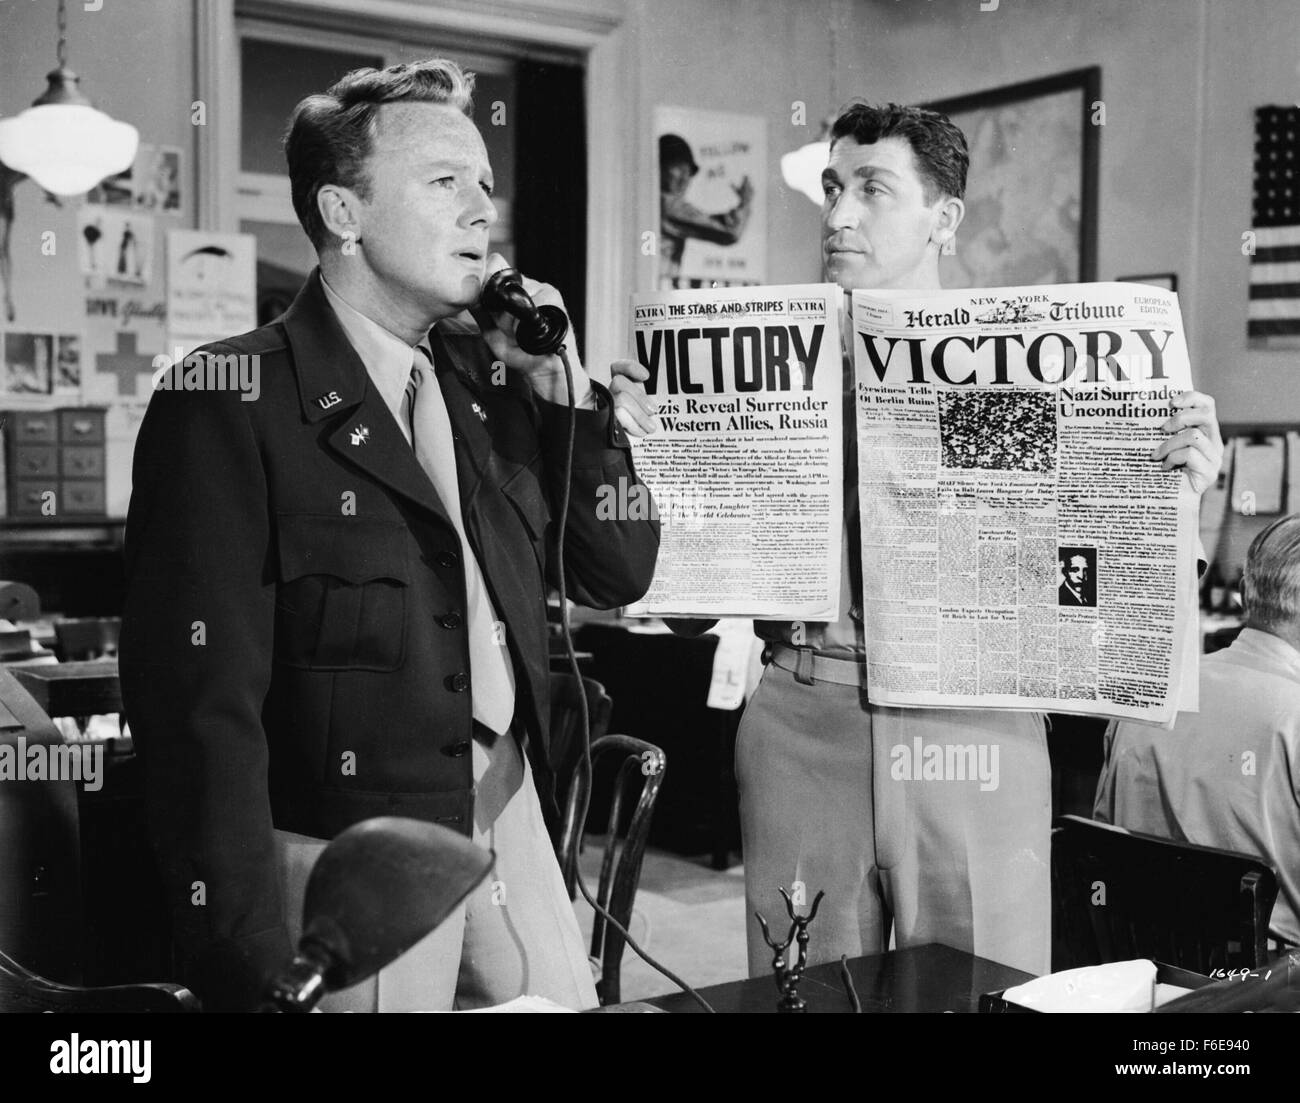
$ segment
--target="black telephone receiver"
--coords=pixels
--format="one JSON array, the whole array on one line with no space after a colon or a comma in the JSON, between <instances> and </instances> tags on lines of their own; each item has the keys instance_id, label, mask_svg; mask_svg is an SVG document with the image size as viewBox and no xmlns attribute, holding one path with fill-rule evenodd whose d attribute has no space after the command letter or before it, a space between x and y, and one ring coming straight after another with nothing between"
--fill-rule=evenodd
<instances>
[{"instance_id":1,"label":"black telephone receiver","mask_svg":"<svg viewBox=\"0 0 1300 1103\"><path fill-rule=\"evenodd\" d=\"M505 268L489 276L482 289L479 306L493 314L508 313L517 320L515 339L521 350L533 355L554 355L562 347L569 328L568 318L561 309L552 305L536 306L523 287L521 274L515 268Z\"/></svg>"}]
</instances>

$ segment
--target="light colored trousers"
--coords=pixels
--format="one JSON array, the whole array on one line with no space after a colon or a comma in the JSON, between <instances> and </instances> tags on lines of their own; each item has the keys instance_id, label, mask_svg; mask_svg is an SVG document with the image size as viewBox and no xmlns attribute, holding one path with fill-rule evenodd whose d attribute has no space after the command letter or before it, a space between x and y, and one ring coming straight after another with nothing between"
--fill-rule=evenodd
<instances>
[{"instance_id":1,"label":"light colored trousers","mask_svg":"<svg viewBox=\"0 0 1300 1103\"><path fill-rule=\"evenodd\" d=\"M738 734L736 757L745 869L749 969L752 976L770 975L772 956L753 915L762 912L776 941L784 940L790 923L777 887L802 882L806 892L805 913L819 889L826 894L810 927L809 964L888 950L891 926L898 949L934 941L1039 975L1050 971L1050 894L1051 771L1043 719L1032 713L867 707L858 688L821 681L804 685L789 671L770 663L744 714ZM970 754L944 754L943 771L924 769L930 745L964 747L984 748L984 766L997 765L996 788L990 788L993 770L985 769L986 781L955 779L957 773L972 775Z\"/></svg>"},{"instance_id":2,"label":"light colored trousers","mask_svg":"<svg viewBox=\"0 0 1300 1103\"><path fill-rule=\"evenodd\" d=\"M472 740L475 787L473 842L496 851L496 867L440 927L377 975L353 987L324 997L319 1006L323 1011L435 1011L493 1006L523 995L538 995L577 1010L598 1006L597 998L577 919L546 830L530 770L515 738L508 734L486 747L477 737ZM295 944L301 933L301 914L308 873L326 842L278 830L276 835L287 927Z\"/></svg>"}]
</instances>

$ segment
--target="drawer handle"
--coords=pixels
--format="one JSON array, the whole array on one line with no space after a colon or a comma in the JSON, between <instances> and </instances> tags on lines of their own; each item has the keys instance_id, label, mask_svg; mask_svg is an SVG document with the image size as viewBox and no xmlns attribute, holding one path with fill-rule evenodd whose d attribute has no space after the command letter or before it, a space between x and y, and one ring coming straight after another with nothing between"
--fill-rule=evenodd
<instances>
[{"instance_id":1,"label":"drawer handle","mask_svg":"<svg viewBox=\"0 0 1300 1103\"><path fill-rule=\"evenodd\" d=\"M89 420L78 420L72 422L72 430L74 434L83 436L92 432L94 428L94 422Z\"/></svg>"}]
</instances>

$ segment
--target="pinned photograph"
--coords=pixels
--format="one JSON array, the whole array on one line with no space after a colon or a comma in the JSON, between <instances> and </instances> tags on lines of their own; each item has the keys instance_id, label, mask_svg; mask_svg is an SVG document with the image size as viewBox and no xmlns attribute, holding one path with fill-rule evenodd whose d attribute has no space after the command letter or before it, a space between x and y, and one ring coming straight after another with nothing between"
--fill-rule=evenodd
<instances>
[{"instance_id":1,"label":"pinned photograph","mask_svg":"<svg viewBox=\"0 0 1300 1103\"><path fill-rule=\"evenodd\" d=\"M111 267L107 276L116 281L143 285L151 281L153 246L153 221L147 216L128 216L121 218L120 225L110 240L114 243L110 251Z\"/></svg>"},{"instance_id":2,"label":"pinned photograph","mask_svg":"<svg viewBox=\"0 0 1300 1103\"><path fill-rule=\"evenodd\" d=\"M141 144L134 167L136 209L151 214L181 214L183 210L181 179L182 150L178 147L145 145Z\"/></svg>"},{"instance_id":3,"label":"pinned photograph","mask_svg":"<svg viewBox=\"0 0 1300 1103\"><path fill-rule=\"evenodd\" d=\"M86 276L138 285L148 284L152 278L154 228L151 216L101 205L85 204L78 210L78 250L80 272Z\"/></svg>"},{"instance_id":4,"label":"pinned photograph","mask_svg":"<svg viewBox=\"0 0 1300 1103\"><path fill-rule=\"evenodd\" d=\"M82 380L81 351L81 337L77 335L59 335L56 339L56 354L53 379L53 393L67 395L80 393Z\"/></svg>"},{"instance_id":5,"label":"pinned photograph","mask_svg":"<svg viewBox=\"0 0 1300 1103\"><path fill-rule=\"evenodd\" d=\"M86 199L87 203L107 207L132 207L135 201L134 182L135 164L112 176L106 178L87 193Z\"/></svg>"},{"instance_id":6,"label":"pinned photograph","mask_svg":"<svg viewBox=\"0 0 1300 1103\"><path fill-rule=\"evenodd\" d=\"M47 395L52 393L53 363L53 337L49 334L11 332L4 335L4 392L8 394Z\"/></svg>"}]
</instances>

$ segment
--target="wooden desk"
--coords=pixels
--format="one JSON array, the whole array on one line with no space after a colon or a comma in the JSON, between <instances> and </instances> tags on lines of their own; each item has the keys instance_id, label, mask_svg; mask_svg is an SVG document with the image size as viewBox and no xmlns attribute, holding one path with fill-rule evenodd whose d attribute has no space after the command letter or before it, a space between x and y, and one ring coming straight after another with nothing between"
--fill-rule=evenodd
<instances>
[{"instance_id":1,"label":"wooden desk","mask_svg":"<svg viewBox=\"0 0 1300 1103\"><path fill-rule=\"evenodd\" d=\"M939 944L929 944L850 960L848 966L864 1013L904 1013L977 1012L980 995L1032 980L1033 975ZM720 1013L776 1013L778 991L771 976L706 987L699 992ZM798 990L808 1004L808 1013L851 1013L852 1007L840 977L840 965L836 962L809 967ZM702 1012L702 1008L689 996L681 992L642 1001L668 1012Z\"/></svg>"},{"instance_id":2,"label":"wooden desk","mask_svg":"<svg viewBox=\"0 0 1300 1103\"><path fill-rule=\"evenodd\" d=\"M90 661L11 667L11 673L33 697L49 717L83 717L122 712L117 658Z\"/></svg>"}]
</instances>

